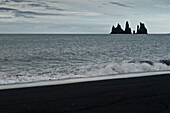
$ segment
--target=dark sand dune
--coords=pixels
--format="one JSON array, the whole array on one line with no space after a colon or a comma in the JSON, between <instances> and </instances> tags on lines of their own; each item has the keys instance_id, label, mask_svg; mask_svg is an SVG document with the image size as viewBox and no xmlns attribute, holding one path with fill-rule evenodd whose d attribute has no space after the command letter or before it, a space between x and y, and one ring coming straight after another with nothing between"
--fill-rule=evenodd
<instances>
[{"instance_id":1,"label":"dark sand dune","mask_svg":"<svg viewBox=\"0 0 170 113\"><path fill-rule=\"evenodd\" d=\"M0 90L0 113L170 113L170 75L159 75L155 76L143 77L134 78L130 78L111 80L106 80L91 82L78 83L62 85L57 85L40 87L16 89Z\"/></svg>"}]
</instances>

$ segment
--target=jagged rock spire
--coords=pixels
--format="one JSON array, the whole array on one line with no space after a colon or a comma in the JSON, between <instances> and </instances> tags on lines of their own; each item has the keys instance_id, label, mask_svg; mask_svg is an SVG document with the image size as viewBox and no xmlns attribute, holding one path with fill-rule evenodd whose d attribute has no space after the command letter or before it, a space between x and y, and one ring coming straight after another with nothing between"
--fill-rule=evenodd
<instances>
[{"instance_id":1,"label":"jagged rock spire","mask_svg":"<svg viewBox=\"0 0 170 113\"><path fill-rule=\"evenodd\" d=\"M129 24L127 20L126 23L126 24L124 33L127 34L131 34L131 27L130 29Z\"/></svg>"},{"instance_id":2,"label":"jagged rock spire","mask_svg":"<svg viewBox=\"0 0 170 113\"><path fill-rule=\"evenodd\" d=\"M121 29L121 27L119 23L118 24L116 28Z\"/></svg>"},{"instance_id":3,"label":"jagged rock spire","mask_svg":"<svg viewBox=\"0 0 170 113\"><path fill-rule=\"evenodd\" d=\"M126 26L125 29L128 29L129 28L129 24L127 20L126 22Z\"/></svg>"},{"instance_id":4,"label":"jagged rock spire","mask_svg":"<svg viewBox=\"0 0 170 113\"><path fill-rule=\"evenodd\" d=\"M137 30L136 34L139 34L140 29L138 24L137 26Z\"/></svg>"}]
</instances>

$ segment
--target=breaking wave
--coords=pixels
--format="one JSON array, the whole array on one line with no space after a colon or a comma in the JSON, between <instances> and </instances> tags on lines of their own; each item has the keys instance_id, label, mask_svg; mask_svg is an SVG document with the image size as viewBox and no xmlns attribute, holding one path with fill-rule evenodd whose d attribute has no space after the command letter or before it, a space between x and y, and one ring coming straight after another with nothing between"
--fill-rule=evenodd
<instances>
[{"instance_id":1,"label":"breaking wave","mask_svg":"<svg viewBox=\"0 0 170 113\"><path fill-rule=\"evenodd\" d=\"M80 78L91 77L109 75L113 75L130 73L139 72L161 71L166 70L170 70L170 60L161 60L157 62L147 61L132 61L117 63L113 62L101 64L92 65L88 65L79 67L69 68L70 69L57 70L52 68L50 69L44 70L41 72L35 74L21 73L17 75L6 75L1 72L0 75L0 84L23 83L26 82L45 81L48 80L58 80L76 78Z\"/></svg>"}]
</instances>

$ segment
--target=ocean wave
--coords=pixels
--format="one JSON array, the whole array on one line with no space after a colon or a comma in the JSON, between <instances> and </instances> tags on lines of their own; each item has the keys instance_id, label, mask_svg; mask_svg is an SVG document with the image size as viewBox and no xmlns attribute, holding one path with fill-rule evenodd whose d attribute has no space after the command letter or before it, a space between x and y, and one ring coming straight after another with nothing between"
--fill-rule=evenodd
<instances>
[{"instance_id":1,"label":"ocean wave","mask_svg":"<svg viewBox=\"0 0 170 113\"><path fill-rule=\"evenodd\" d=\"M170 61L168 60L161 60L157 62L149 61L133 61L118 63L113 62L104 64L89 66L84 66L77 69L73 72L72 73L76 75L87 75L94 76L101 75L116 74L120 74L136 72L144 72L153 71L168 70L170 69L169 65Z\"/></svg>"},{"instance_id":2,"label":"ocean wave","mask_svg":"<svg viewBox=\"0 0 170 113\"><path fill-rule=\"evenodd\" d=\"M139 72L161 71L164 70L170 70L170 60L161 60L156 62L150 61L126 61L119 63L112 62L108 63L99 64L93 65L89 65L74 67L67 69L62 70L58 69L51 68L51 69L42 70L42 72L38 72L33 74L24 72L18 74L14 74L6 75L6 73L5 72L1 72L0 75L0 84L23 83L26 82L47 81L45 80L60 80L65 79L80 78L91 77L109 75L113 75L130 73Z\"/></svg>"}]
</instances>

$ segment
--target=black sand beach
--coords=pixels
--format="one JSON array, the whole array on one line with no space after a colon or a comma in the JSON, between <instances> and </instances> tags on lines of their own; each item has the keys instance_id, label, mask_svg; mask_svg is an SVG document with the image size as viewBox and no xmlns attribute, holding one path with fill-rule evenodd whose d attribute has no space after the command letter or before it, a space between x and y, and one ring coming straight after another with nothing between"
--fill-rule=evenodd
<instances>
[{"instance_id":1,"label":"black sand beach","mask_svg":"<svg viewBox=\"0 0 170 113\"><path fill-rule=\"evenodd\" d=\"M0 113L170 113L170 75L158 75L154 76L133 78L118 79L112 80L106 80L91 82L77 83L61 85L45 86L41 87L27 88L0 90Z\"/></svg>"}]
</instances>

